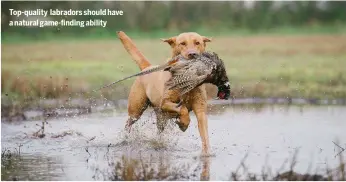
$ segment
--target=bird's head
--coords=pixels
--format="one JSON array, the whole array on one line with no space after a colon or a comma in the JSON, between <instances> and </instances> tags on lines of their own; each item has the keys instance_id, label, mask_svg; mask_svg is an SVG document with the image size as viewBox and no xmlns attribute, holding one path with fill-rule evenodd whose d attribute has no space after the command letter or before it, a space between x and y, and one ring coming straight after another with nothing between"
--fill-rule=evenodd
<instances>
[{"instance_id":1,"label":"bird's head","mask_svg":"<svg viewBox=\"0 0 346 182\"><path fill-rule=\"evenodd\" d=\"M230 88L230 84L227 80L227 82L223 84L218 86L218 90L217 97L219 99L228 100L230 98L231 94Z\"/></svg>"}]
</instances>

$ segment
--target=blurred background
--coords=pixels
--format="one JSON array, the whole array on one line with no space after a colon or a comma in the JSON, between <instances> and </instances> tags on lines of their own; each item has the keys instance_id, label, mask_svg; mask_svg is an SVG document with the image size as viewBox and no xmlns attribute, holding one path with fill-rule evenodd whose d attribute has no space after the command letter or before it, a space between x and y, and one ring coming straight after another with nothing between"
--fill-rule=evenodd
<instances>
[{"instance_id":1,"label":"blurred background","mask_svg":"<svg viewBox=\"0 0 346 182\"><path fill-rule=\"evenodd\" d=\"M337 138L345 139L346 89L346 1L234 1L230 2L206 1L175 2L57 1L1 1L1 146L2 180L118 180L167 179L153 177L151 170L147 170L150 177L134 178L127 172L137 168L142 172L143 162L154 165L158 174L166 175L166 169L173 167L171 172L186 175L188 180L197 179L225 180L243 173L246 179L255 180L249 171L260 174L265 179L272 179L269 175L278 173L297 175L290 170L297 164L296 170L303 174L313 172L329 173L328 168L336 169L335 178L327 179L345 181L345 165L338 153L346 144L340 139L340 148L333 144ZM201 146L196 117L192 116L192 121L188 130L181 132L175 124L171 123L162 140L156 135L155 114L150 108L146 111L128 136L122 132L127 118L127 96L134 79L127 80L111 87L92 94L82 95L76 93L92 90L139 71L138 67L125 50L115 33L121 30L129 35L142 53L154 64L162 64L172 55L170 46L159 39L175 36L183 32L191 31L213 38L207 45L207 50L216 52L224 61L231 84L231 89L235 99L228 101L209 100L208 115L211 148L214 156L200 163L199 157ZM48 9L59 10L98 10L102 9L123 10L123 16L49 16L13 17L8 9L25 10ZM9 27L10 20L80 20L101 19L107 21L107 27ZM115 170L120 166L115 161L123 163L121 174L129 176L106 175ZM207 85L208 98L216 97L216 86ZM201 174L190 174L193 168L185 169L185 164L197 167ZM166 159L171 166L166 167L161 165ZM140 162L131 162L128 157L137 158ZM295 161L295 154L298 149L300 157ZM244 165L244 154L250 154ZM3 122L20 120L25 122Z\"/></svg>"},{"instance_id":2,"label":"blurred background","mask_svg":"<svg viewBox=\"0 0 346 182\"><path fill-rule=\"evenodd\" d=\"M123 48L116 36L116 31L122 30L132 38L143 53L154 64L162 63L171 55L169 46L158 38L167 38L188 31L195 31L202 35L212 37L213 41L208 44L207 48L218 53L225 62L232 85L233 94L237 98L259 97L264 98L321 98L326 99L345 98L346 94L346 36L346 2L322 1L295 2L274 1L259 2L255 1L209 2L120 2L110 1L88 2L69 1L39 2L18 2L4 1L2 5L1 15L2 33L2 94L11 101L31 102L39 98L44 99L67 98L69 93L94 89L123 77L134 73L139 70L134 62ZM101 9L122 10L124 16L50 16L46 17L32 16L29 19L50 20L79 20L102 19L108 22L106 27L47 27L43 28L31 27L10 27L8 21L27 19L23 16L18 17L10 16L9 9L26 10L42 9L52 9L97 10ZM128 80L116 86L99 92L95 96L114 100L126 98L133 80ZM215 97L215 87L208 86L209 97Z\"/></svg>"},{"instance_id":3,"label":"blurred background","mask_svg":"<svg viewBox=\"0 0 346 182\"><path fill-rule=\"evenodd\" d=\"M308 28L309 32L313 29L316 32L337 32L343 30L346 19L346 2L320 1L295 1L291 2L277 1L268 1L264 2L248 1L215 2L211 1L199 2L155 2L151 1L141 2L116 2L112 1L86 2L71 1L55 2L2 2L2 31L4 39L8 39L7 36L12 34L24 36L31 36L30 39L42 39L48 36L66 36L70 35L83 37L96 36L114 36L114 30L121 30L133 32L140 34L149 34L154 35L165 32L203 31L210 32L214 37L223 33L253 33L261 31L270 31L277 29L284 33L294 32L294 28L301 28L296 33ZM7 22L14 17L10 17L8 9L19 9L54 9L97 10L105 8L124 11L124 16L52 16L45 18L52 20L70 19L85 20L96 18L102 19L108 21L106 28L98 27L89 27L85 28L73 27L62 27L58 30L55 28L33 28L9 27Z\"/></svg>"}]
</instances>

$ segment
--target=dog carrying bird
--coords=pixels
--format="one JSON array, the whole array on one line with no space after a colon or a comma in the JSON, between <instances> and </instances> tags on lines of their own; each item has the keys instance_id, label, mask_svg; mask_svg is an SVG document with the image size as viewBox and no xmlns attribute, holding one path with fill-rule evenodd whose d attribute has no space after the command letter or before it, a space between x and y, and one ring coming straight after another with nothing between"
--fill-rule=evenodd
<instances>
[{"instance_id":1,"label":"dog carrying bird","mask_svg":"<svg viewBox=\"0 0 346 182\"><path fill-rule=\"evenodd\" d=\"M176 56L171 59L165 64L148 69L142 71L138 73L124 78L107 85L98 89L99 90L133 77L140 76L163 70L164 71L169 71L172 75L170 79L164 84L169 90L180 89L180 98L187 93L193 89L205 83L209 83L214 85L218 87L218 93L217 95L218 99L225 99L227 100L230 96L230 85L225 68L223 61L220 59L216 53L204 52L199 55L198 54L194 55L191 59L186 59L180 55ZM181 101L177 107L181 105L182 101Z\"/></svg>"}]
</instances>

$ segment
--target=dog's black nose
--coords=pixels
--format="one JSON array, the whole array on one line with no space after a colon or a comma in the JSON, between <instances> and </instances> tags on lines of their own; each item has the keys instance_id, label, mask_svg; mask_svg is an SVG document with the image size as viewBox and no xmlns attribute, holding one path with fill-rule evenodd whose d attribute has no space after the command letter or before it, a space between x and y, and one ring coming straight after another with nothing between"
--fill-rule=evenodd
<instances>
[{"instance_id":1,"label":"dog's black nose","mask_svg":"<svg viewBox=\"0 0 346 182\"><path fill-rule=\"evenodd\" d=\"M194 52L190 52L189 54L188 52L188 58L192 59L198 56L198 53Z\"/></svg>"}]
</instances>

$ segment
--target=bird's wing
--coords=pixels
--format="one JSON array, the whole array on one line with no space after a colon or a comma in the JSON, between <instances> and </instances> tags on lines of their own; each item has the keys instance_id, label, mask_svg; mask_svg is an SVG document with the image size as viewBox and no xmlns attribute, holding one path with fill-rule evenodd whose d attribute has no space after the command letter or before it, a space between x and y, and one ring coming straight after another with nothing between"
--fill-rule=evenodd
<instances>
[{"instance_id":1,"label":"bird's wing","mask_svg":"<svg viewBox=\"0 0 346 182\"><path fill-rule=\"evenodd\" d=\"M196 87L204 81L208 76L211 72L211 69L206 65L201 62L196 62L186 64L183 68L175 70L175 72L172 72L172 76L171 79L166 82L166 86L171 90L175 89L179 89L181 90L180 94L183 95Z\"/></svg>"},{"instance_id":2,"label":"bird's wing","mask_svg":"<svg viewBox=\"0 0 346 182\"><path fill-rule=\"evenodd\" d=\"M171 67L170 71L173 72L175 72L181 70L186 69L190 63L188 63L190 62L186 60L182 60L178 62L172 66Z\"/></svg>"},{"instance_id":3,"label":"bird's wing","mask_svg":"<svg viewBox=\"0 0 346 182\"><path fill-rule=\"evenodd\" d=\"M192 75L196 74L194 72L193 66L192 68L191 65L192 64L194 63L184 62L184 63L180 63L171 68L170 71L172 75L170 79L166 84L168 87L172 87L180 84L187 80L189 80L193 78Z\"/></svg>"},{"instance_id":4,"label":"bird's wing","mask_svg":"<svg viewBox=\"0 0 346 182\"><path fill-rule=\"evenodd\" d=\"M181 92L180 90L180 96L181 96L189 92L195 88L200 84L204 82L203 81L207 78L207 75L201 75L203 76L199 76L198 78L191 81L186 82L182 85L186 85L185 86L180 88Z\"/></svg>"}]
</instances>

